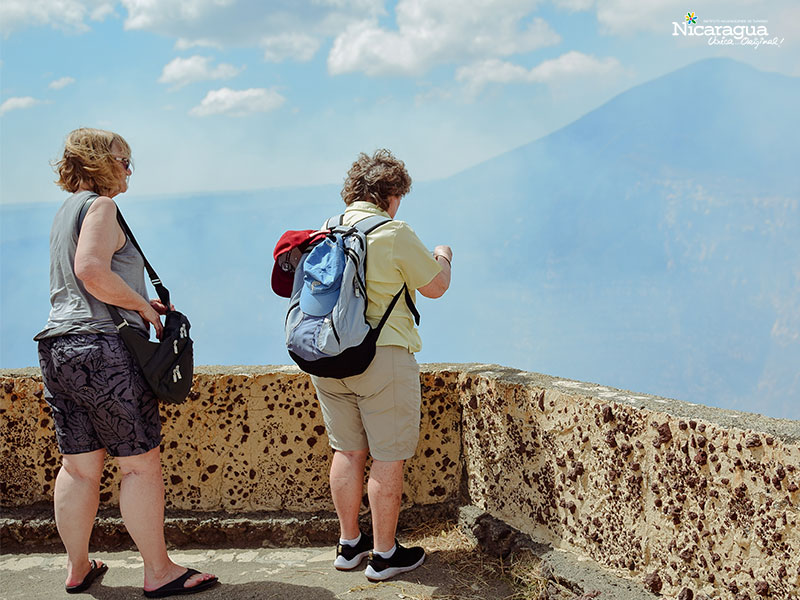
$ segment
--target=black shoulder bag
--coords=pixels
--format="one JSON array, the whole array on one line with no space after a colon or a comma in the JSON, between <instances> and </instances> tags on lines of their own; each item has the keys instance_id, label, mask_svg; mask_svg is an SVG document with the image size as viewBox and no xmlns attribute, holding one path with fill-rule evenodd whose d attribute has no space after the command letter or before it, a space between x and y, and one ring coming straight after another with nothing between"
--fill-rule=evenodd
<instances>
[{"instance_id":1,"label":"black shoulder bag","mask_svg":"<svg viewBox=\"0 0 800 600\"><path fill-rule=\"evenodd\" d=\"M192 386L193 370L193 341L189 336L190 322L184 314L170 308L170 294L148 261L118 208L117 219L123 230L142 256L147 272L160 300L167 309L162 335L159 342L151 342L123 318L115 306L107 304L111 317L115 324L124 343L140 366L148 383L157 397L162 401L168 403L180 403L184 402Z\"/></svg>"}]
</instances>

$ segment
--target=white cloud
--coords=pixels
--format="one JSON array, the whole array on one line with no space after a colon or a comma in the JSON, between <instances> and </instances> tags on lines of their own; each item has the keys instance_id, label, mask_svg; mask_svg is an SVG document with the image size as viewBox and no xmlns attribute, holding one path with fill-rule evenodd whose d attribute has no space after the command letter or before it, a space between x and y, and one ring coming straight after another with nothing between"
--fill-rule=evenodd
<instances>
[{"instance_id":1,"label":"white cloud","mask_svg":"<svg viewBox=\"0 0 800 600\"><path fill-rule=\"evenodd\" d=\"M188 58L176 58L171 61L163 68L161 76L158 81L161 83L173 85L173 89L177 89L191 83L210 80L227 79L234 77L242 70L224 62L213 68L210 63L212 59L196 55Z\"/></svg>"},{"instance_id":2,"label":"white cloud","mask_svg":"<svg viewBox=\"0 0 800 600\"><path fill-rule=\"evenodd\" d=\"M243 90L233 90L226 87L209 92L199 105L190 110L190 114L197 116L207 116L219 114L224 114L232 116L244 116L255 113L272 111L280 107L285 101L284 97L272 89L254 88Z\"/></svg>"},{"instance_id":3,"label":"white cloud","mask_svg":"<svg viewBox=\"0 0 800 600\"><path fill-rule=\"evenodd\" d=\"M11 97L4 101L0 106L0 115L13 110L26 109L42 103L42 101L32 97Z\"/></svg>"},{"instance_id":4,"label":"white cloud","mask_svg":"<svg viewBox=\"0 0 800 600\"><path fill-rule=\"evenodd\" d=\"M128 9L128 16L125 26L130 29L137 29L154 30L171 22L177 27L200 21L210 15L226 9L235 4L235 0L122 0L122 4Z\"/></svg>"},{"instance_id":5,"label":"white cloud","mask_svg":"<svg viewBox=\"0 0 800 600\"><path fill-rule=\"evenodd\" d=\"M280 62L287 59L293 59L299 61L309 61L313 57L320 45L320 40L306 34L288 33L264 38L261 43L264 49L264 60L271 62Z\"/></svg>"},{"instance_id":6,"label":"white cloud","mask_svg":"<svg viewBox=\"0 0 800 600\"><path fill-rule=\"evenodd\" d=\"M90 28L86 23L87 18L93 20L102 20L114 13L113 2L106 0L3 0L0 4L0 33L7 35L14 31L31 26L48 26L60 29L82 32L86 31Z\"/></svg>"},{"instance_id":7,"label":"white cloud","mask_svg":"<svg viewBox=\"0 0 800 600\"><path fill-rule=\"evenodd\" d=\"M486 85L492 83L535 83L552 84L570 78L593 76L608 76L620 71L622 67L616 58L601 59L575 51L571 51L557 58L545 61L530 69L509 62L496 59L483 60L457 70L456 79L463 82L472 93L477 93Z\"/></svg>"},{"instance_id":8,"label":"white cloud","mask_svg":"<svg viewBox=\"0 0 800 600\"><path fill-rule=\"evenodd\" d=\"M396 9L397 31L388 30L369 20L352 25L337 37L328 58L328 70L334 74L359 71L372 75L421 73L437 64L468 59L508 56L519 53L525 53L558 43L561 38L541 18L530 18L539 0L497 0L490 2L479 0L399 0Z\"/></svg>"},{"instance_id":9,"label":"white cloud","mask_svg":"<svg viewBox=\"0 0 800 600\"><path fill-rule=\"evenodd\" d=\"M223 45L217 41L209 39L189 39L179 38L175 44L176 49L181 50L185 50L198 47L202 47L222 49Z\"/></svg>"},{"instance_id":10,"label":"white cloud","mask_svg":"<svg viewBox=\"0 0 800 600\"><path fill-rule=\"evenodd\" d=\"M560 78L591 75L606 75L620 68L620 64L618 60L612 57L601 59L575 51L571 51L555 59L544 61L529 71L533 80L545 83L552 82Z\"/></svg>"},{"instance_id":11,"label":"white cloud","mask_svg":"<svg viewBox=\"0 0 800 600\"><path fill-rule=\"evenodd\" d=\"M396 27L387 26L378 20L387 16L384 0L301 0L265 3L254 0L120 0L129 12L124 27L151 31L177 39L177 48L240 46L262 48L264 59L271 62L287 60L308 61L315 55L326 40L335 40L327 63L332 74L358 71L374 75L389 73L410 74L421 73L438 64L505 56L527 52L558 43L560 38L545 21L535 16L535 10L544 0L399 0L393 9ZM588 0L560 0L573 4Z\"/></svg>"},{"instance_id":12,"label":"white cloud","mask_svg":"<svg viewBox=\"0 0 800 600\"><path fill-rule=\"evenodd\" d=\"M660 29L665 31L669 28L671 21L676 20L686 12L676 5L673 0L649 0L645 2L637 2L630 0L597 0L597 19L603 31L613 34L623 34L643 30L656 31Z\"/></svg>"},{"instance_id":13,"label":"white cloud","mask_svg":"<svg viewBox=\"0 0 800 600\"><path fill-rule=\"evenodd\" d=\"M51 89L59 90L69 85L70 85L76 81L74 78L66 76L53 81L47 86Z\"/></svg>"},{"instance_id":14,"label":"white cloud","mask_svg":"<svg viewBox=\"0 0 800 600\"><path fill-rule=\"evenodd\" d=\"M184 49L198 47L263 47L265 59L270 61L287 60L309 60L320 46L323 40L334 37L354 21L366 18L375 18L384 13L383 0L298 0L278 2L265 2L257 0L120 0L128 12L124 28L149 31L177 39L177 48Z\"/></svg>"},{"instance_id":15,"label":"white cloud","mask_svg":"<svg viewBox=\"0 0 800 600\"><path fill-rule=\"evenodd\" d=\"M572 12L586 11L592 8L595 4L595 0L552 0L555 5Z\"/></svg>"},{"instance_id":16,"label":"white cloud","mask_svg":"<svg viewBox=\"0 0 800 600\"><path fill-rule=\"evenodd\" d=\"M487 59L458 69L456 73L456 79L467 83L469 87L475 90L479 90L489 83L508 83L526 81L531 82L530 71L521 66L497 59Z\"/></svg>"},{"instance_id":17,"label":"white cloud","mask_svg":"<svg viewBox=\"0 0 800 600\"><path fill-rule=\"evenodd\" d=\"M109 3L101 2L91 11L90 15L90 19L94 21L102 22L107 17L116 15L113 4Z\"/></svg>"}]
</instances>

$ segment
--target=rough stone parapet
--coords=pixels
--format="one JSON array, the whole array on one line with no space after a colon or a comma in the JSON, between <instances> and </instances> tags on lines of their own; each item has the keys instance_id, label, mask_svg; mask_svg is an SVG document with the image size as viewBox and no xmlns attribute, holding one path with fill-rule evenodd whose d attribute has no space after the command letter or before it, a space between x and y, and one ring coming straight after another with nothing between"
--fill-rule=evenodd
<instances>
[{"instance_id":1,"label":"rough stone parapet","mask_svg":"<svg viewBox=\"0 0 800 600\"><path fill-rule=\"evenodd\" d=\"M308 376L291 367L198 367L188 401L179 405L162 405L162 458L165 471L167 508L179 510L240 512L279 511L312 512L332 510L327 474L332 456L315 393ZM0 371L0 405L2 444L0 451L0 493L3 507L23 506L51 499L60 459L38 369ZM454 371L423 373L422 427L417 455L408 461L403 506L437 504L454 499L460 495L461 461L460 408ZM101 489L101 507L118 505L119 474L116 463L108 459Z\"/></svg>"},{"instance_id":2,"label":"rough stone parapet","mask_svg":"<svg viewBox=\"0 0 800 600\"><path fill-rule=\"evenodd\" d=\"M416 458L409 460L403 507L471 505L549 548L583 557L666 597L759 598L796 598L800 587L800 423L719 409L491 365L423 365L422 433ZM261 511L278 511L307 516L331 510L327 480L330 452L310 379L292 367L198 367L191 397L184 405L164 407L164 463L170 509L200 512L219 511L233 518ZM37 369L0 371L0 484L4 511L50 500L59 459ZM116 505L118 481L115 465L109 461L102 493L103 507Z\"/></svg>"},{"instance_id":3,"label":"rough stone parapet","mask_svg":"<svg viewBox=\"0 0 800 600\"><path fill-rule=\"evenodd\" d=\"M794 598L800 594L800 490L800 423L716 409L597 386L493 367L461 371L459 382L463 411L463 443L470 502L533 538L593 560L623 576L639 580L654 593L677 596L686 589L695 594L735 598L742 594L752 597Z\"/></svg>"}]
</instances>

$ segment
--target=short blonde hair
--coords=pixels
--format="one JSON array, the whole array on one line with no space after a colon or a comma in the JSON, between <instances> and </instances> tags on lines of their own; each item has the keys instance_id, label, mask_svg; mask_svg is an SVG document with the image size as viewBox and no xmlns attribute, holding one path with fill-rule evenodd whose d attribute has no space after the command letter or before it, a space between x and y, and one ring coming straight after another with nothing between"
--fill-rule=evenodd
<instances>
[{"instance_id":1,"label":"short blonde hair","mask_svg":"<svg viewBox=\"0 0 800 600\"><path fill-rule=\"evenodd\" d=\"M101 195L109 195L118 191L120 177L114 172L118 167L112 152L112 144L116 144L130 160L131 148L122 136L111 131L89 128L79 128L69 133L65 142L63 157L54 166L59 177L56 181L57 185L66 191L75 193L82 185Z\"/></svg>"},{"instance_id":2,"label":"short blonde hair","mask_svg":"<svg viewBox=\"0 0 800 600\"><path fill-rule=\"evenodd\" d=\"M345 204L349 205L356 201L364 201L371 202L386 211L389 206L389 197L394 196L402 197L410 191L412 182L403 162L393 156L389 150L381 149L374 152L371 157L364 153L360 153L348 172L341 194Z\"/></svg>"}]
</instances>

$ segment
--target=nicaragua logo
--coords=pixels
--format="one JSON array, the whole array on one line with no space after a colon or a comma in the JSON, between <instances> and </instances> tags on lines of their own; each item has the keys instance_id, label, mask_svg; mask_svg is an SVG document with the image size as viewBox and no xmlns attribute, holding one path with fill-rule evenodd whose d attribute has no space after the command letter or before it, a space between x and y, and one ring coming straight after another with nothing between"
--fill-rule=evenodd
<instances>
[{"instance_id":1,"label":"nicaragua logo","mask_svg":"<svg viewBox=\"0 0 800 600\"><path fill-rule=\"evenodd\" d=\"M715 19L711 20L705 19L698 25L699 18L696 13L691 11L686 13L681 22L673 21L673 36L694 37L703 37L707 39L708 45L739 45L757 48L762 45L769 46L780 46L785 38L771 37L765 20L749 19L723 20Z\"/></svg>"}]
</instances>

